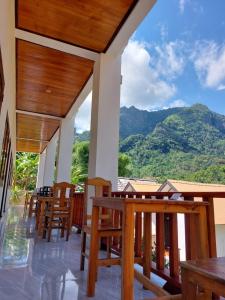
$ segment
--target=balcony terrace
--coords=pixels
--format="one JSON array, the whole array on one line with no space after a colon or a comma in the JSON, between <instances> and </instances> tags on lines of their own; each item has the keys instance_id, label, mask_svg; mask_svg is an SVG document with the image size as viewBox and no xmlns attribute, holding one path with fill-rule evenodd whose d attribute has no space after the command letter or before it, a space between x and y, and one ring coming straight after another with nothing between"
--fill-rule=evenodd
<instances>
[{"instance_id":1,"label":"balcony terrace","mask_svg":"<svg viewBox=\"0 0 225 300\"><path fill-rule=\"evenodd\" d=\"M180 260L217 259L213 198L225 198L225 191L216 193L193 192L183 193L176 199L171 199L173 193L156 192L150 193L114 192L107 198L94 197L93 215L96 226L90 227L92 235L90 242L89 266L84 271L80 271L81 236L73 231L68 242L60 238L57 231L53 230L53 239L49 244L39 236L39 232L49 229L48 215L40 215L52 207L52 215L54 205L49 205L51 196L47 201L46 210L42 210L41 197L36 194L37 205L36 209L37 231L31 214L29 219L21 207L9 207L9 197L12 184L12 176L16 151L37 153L39 157L38 171L36 187L51 186L55 183L69 183L71 179L72 150L74 138L74 120L81 105L92 90L92 102L88 178L102 177L110 183L110 189L117 191L120 98L121 74L121 56L129 40L142 20L150 12L156 1L152 0L62 1L57 0L47 1L43 0L33 1L0 1L0 145L1 149L0 168L0 300L40 300L90 299L86 295L95 299L120 299L124 300L141 299L152 299L156 297L161 300L176 299L193 300L218 298L212 294L213 288L217 288L217 292L224 295L224 278L219 277L223 271L213 268L207 281L201 281L200 289L197 282L203 278L191 273L197 266L185 266L190 268L180 270ZM117 226L119 234L109 245L113 256L106 261L95 262L98 243L98 215L99 207L109 207L113 209L112 220ZM73 193L69 200L73 199L74 204L72 225L83 231L84 193ZM57 221L68 230L72 208L68 214L58 217ZM209 282L213 279L218 285L204 286L204 282ZM89 215L93 212L90 203L87 207ZM98 264L106 267L95 270ZM186 215L178 222L181 213ZM187 273L192 275L182 279ZM59 212L59 199L56 206ZM182 248L179 243L180 239L181 234ZM195 296L189 297L189 291Z\"/></svg>"}]
</instances>

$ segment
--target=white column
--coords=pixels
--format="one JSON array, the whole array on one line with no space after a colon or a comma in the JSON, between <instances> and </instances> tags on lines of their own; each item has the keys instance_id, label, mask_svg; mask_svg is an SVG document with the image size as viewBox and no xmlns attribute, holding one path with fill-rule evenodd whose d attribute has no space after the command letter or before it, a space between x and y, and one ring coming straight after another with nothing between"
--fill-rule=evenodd
<instances>
[{"instance_id":1,"label":"white column","mask_svg":"<svg viewBox=\"0 0 225 300\"><path fill-rule=\"evenodd\" d=\"M46 154L46 150L45 150L40 154L39 158L38 171L37 177L36 188L39 188L43 186L44 184L43 185L44 174L45 164Z\"/></svg>"},{"instance_id":2,"label":"white column","mask_svg":"<svg viewBox=\"0 0 225 300\"><path fill-rule=\"evenodd\" d=\"M117 189L118 165L119 130L120 104L121 65L121 56L114 57L111 55L101 54L99 60L95 62L93 77L92 107L91 118L91 135L89 157L89 164L88 177L94 177L99 176L112 181L114 191Z\"/></svg>"},{"instance_id":3,"label":"white column","mask_svg":"<svg viewBox=\"0 0 225 300\"><path fill-rule=\"evenodd\" d=\"M55 134L49 143L46 149L46 156L45 161L44 174L43 185L46 186L53 186L54 176L55 167L56 151L58 137L57 133L56 136Z\"/></svg>"},{"instance_id":4,"label":"white column","mask_svg":"<svg viewBox=\"0 0 225 300\"><path fill-rule=\"evenodd\" d=\"M72 150L74 139L74 117L73 117L66 119L62 120L59 133L59 137L58 154L57 161L56 182L71 182L71 174L72 154Z\"/></svg>"}]
</instances>

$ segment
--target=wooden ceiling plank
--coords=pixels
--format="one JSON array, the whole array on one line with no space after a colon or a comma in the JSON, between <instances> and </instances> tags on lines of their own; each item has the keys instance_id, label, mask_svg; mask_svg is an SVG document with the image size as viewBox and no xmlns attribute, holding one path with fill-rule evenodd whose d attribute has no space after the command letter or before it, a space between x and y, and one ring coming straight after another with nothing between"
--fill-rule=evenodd
<instances>
[{"instance_id":1,"label":"wooden ceiling plank","mask_svg":"<svg viewBox=\"0 0 225 300\"><path fill-rule=\"evenodd\" d=\"M48 48L35 44L17 39L17 94L16 109L61 117L65 117L78 96L83 86L92 73L94 61L62 52L57 50Z\"/></svg>"},{"instance_id":2,"label":"wooden ceiling plank","mask_svg":"<svg viewBox=\"0 0 225 300\"><path fill-rule=\"evenodd\" d=\"M57 40L72 44L96 52L103 52L116 33L122 25L130 12L138 1L136 0L93 0L73 1L63 0L45 1L47 0L31 1L17 0L16 10L17 14L16 27L21 29L47 37L53 38Z\"/></svg>"}]
</instances>

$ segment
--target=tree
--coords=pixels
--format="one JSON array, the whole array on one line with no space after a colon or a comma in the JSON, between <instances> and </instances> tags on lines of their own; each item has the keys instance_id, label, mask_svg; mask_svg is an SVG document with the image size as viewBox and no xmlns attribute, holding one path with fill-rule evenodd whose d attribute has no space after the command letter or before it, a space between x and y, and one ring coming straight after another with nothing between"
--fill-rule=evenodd
<instances>
[{"instance_id":1,"label":"tree","mask_svg":"<svg viewBox=\"0 0 225 300\"><path fill-rule=\"evenodd\" d=\"M123 153L119 153L118 170L118 175L121 177L129 177L131 174L132 170L130 157L127 155Z\"/></svg>"},{"instance_id":2,"label":"tree","mask_svg":"<svg viewBox=\"0 0 225 300\"><path fill-rule=\"evenodd\" d=\"M78 142L73 145L72 163L71 178L72 183L74 183L75 184L84 182L88 175L88 169L89 149L89 143L88 141L84 141L82 142Z\"/></svg>"},{"instance_id":3,"label":"tree","mask_svg":"<svg viewBox=\"0 0 225 300\"><path fill-rule=\"evenodd\" d=\"M16 157L16 168L14 172L14 186L17 186L19 189L24 190L34 190L36 185L36 181L38 169L38 163L39 155L31 153L19 152L17 152Z\"/></svg>"}]
</instances>

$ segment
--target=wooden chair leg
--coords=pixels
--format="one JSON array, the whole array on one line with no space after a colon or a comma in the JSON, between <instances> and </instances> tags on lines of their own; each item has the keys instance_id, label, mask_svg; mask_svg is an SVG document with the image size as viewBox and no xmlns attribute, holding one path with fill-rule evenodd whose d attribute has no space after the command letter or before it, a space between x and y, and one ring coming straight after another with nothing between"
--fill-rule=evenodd
<instances>
[{"instance_id":1,"label":"wooden chair leg","mask_svg":"<svg viewBox=\"0 0 225 300\"><path fill-rule=\"evenodd\" d=\"M81 240L82 238L81 243L81 253L80 266L80 270L82 271L84 270L85 262L85 255L84 255L86 252L86 232L82 231Z\"/></svg>"},{"instance_id":2,"label":"wooden chair leg","mask_svg":"<svg viewBox=\"0 0 225 300\"><path fill-rule=\"evenodd\" d=\"M64 217L61 222L62 222L61 236L62 239L64 237L65 225L66 222Z\"/></svg>"},{"instance_id":3,"label":"wooden chair leg","mask_svg":"<svg viewBox=\"0 0 225 300\"><path fill-rule=\"evenodd\" d=\"M42 238L45 239L46 237L47 230L48 226L48 219L49 218L45 217L45 221L44 225Z\"/></svg>"},{"instance_id":4,"label":"wooden chair leg","mask_svg":"<svg viewBox=\"0 0 225 300\"><path fill-rule=\"evenodd\" d=\"M107 237L107 258L110 259L111 257L111 252L112 242L112 238L111 237ZM107 267L111 267L110 263Z\"/></svg>"},{"instance_id":5,"label":"wooden chair leg","mask_svg":"<svg viewBox=\"0 0 225 300\"><path fill-rule=\"evenodd\" d=\"M49 243L51 238L52 224L52 220L50 217L48 227L48 241Z\"/></svg>"},{"instance_id":6,"label":"wooden chair leg","mask_svg":"<svg viewBox=\"0 0 225 300\"><path fill-rule=\"evenodd\" d=\"M71 228L70 226L70 222L69 218L67 218L66 225L67 234L66 237L66 241L70 240L69 239L70 232Z\"/></svg>"}]
</instances>

